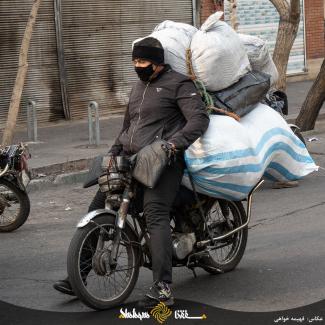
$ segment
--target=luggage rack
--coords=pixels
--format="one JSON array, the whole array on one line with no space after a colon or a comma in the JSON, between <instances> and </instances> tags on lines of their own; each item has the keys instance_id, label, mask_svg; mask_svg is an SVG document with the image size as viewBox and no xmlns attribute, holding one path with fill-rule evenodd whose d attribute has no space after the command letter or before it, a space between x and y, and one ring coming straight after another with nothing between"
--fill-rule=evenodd
<instances>
[{"instance_id":1,"label":"luggage rack","mask_svg":"<svg viewBox=\"0 0 325 325\"><path fill-rule=\"evenodd\" d=\"M260 180L251 191L248 195L247 200L247 212L246 210L247 217L247 221L242 225L225 234L211 239L198 242L197 245L198 248L204 247L210 244L214 244L217 240L218 241L222 240L230 236L244 228L248 225L250 221L251 215L252 198L254 193L257 189L261 187L261 186L264 182L264 180Z\"/></svg>"}]
</instances>

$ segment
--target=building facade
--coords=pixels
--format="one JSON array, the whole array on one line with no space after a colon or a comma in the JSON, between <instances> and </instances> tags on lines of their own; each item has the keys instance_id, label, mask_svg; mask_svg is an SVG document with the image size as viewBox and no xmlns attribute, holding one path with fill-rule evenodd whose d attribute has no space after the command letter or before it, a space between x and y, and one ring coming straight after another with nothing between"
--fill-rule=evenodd
<instances>
[{"instance_id":1,"label":"building facade","mask_svg":"<svg viewBox=\"0 0 325 325\"><path fill-rule=\"evenodd\" d=\"M43 0L37 18L32 38L29 54L29 67L21 102L21 107L18 119L18 125L25 124L27 101L31 99L37 103L37 117L39 124L68 119L85 118L88 113L88 103L93 100L99 103L100 116L120 113L125 110L131 85L137 79L131 61L132 40L149 35L155 26L166 19L191 24L195 21L195 2L191 0L150 0L139 0L135 1L123 0L98 0L94 1L74 0ZM17 71L20 45L33 0L0 0L0 129L5 125L12 91Z\"/></svg>"},{"instance_id":2,"label":"building facade","mask_svg":"<svg viewBox=\"0 0 325 325\"><path fill-rule=\"evenodd\" d=\"M26 103L30 98L37 103L37 117L40 124L68 119L86 118L88 102L94 100L98 102L101 116L120 113L125 110L131 85L136 79L131 62L131 48L133 40L148 35L157 24L164 20L171 20L198 25L216 10L225 10L225 17L227 21L227 3L219 0L150 0L125 1L105 0L90 1L78 0L43 0L40 8L32 38L29 54L29 67L22 98L18 124L22 125L26 123ZM1 0L0 5L0 129L5 125L12 90L17 72L19 50L24 31L33 0ZM303 78L314 77L324 55L324 0L302 0L303 11L300 36L293 52L293 62L298 62L298 71ZM257 34L261 23L267 24L271 15L273 36L276 35L276 13L270 5L269 0L238 0L239 8L240 27L245 32ZM250 20L253 15L257 21Z\"/></svg>"}]
</instances>

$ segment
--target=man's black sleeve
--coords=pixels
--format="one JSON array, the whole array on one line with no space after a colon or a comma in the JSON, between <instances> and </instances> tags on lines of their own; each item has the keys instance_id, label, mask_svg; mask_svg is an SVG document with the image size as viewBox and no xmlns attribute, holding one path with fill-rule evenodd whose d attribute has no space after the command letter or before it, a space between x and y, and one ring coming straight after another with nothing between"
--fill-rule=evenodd
<instances>
[{"instance_id":1,"label":"man's black sleeve","mask_svg":"<svg viewBox=\"0 0 325 325\"><path fill-rule=\"evenodd\" d=\"M129 128L130 124L129 105L128 105L125 112L122 129L121 130L119 134L114 143L109 151L109 153L114 154L112 155L117 155L122 151L123 147L119 140L120 135L127 129Z\"/></svg>"},{"instance_id":2,"label":"man's black sleeve","mask_svg":"<svg viewBox=\"0 0 325 325\"><path fill-rule=\"evenodd\" d=\"M177 149L185 150L203 134L207 130L209 123L209 117L206 111L205 105L193 82L189 78L180 83L176 90L176 100L179 107L181 111L187 122L184 127L170 138L168 141L174 144Z\"/></svg>"}]
</instances>

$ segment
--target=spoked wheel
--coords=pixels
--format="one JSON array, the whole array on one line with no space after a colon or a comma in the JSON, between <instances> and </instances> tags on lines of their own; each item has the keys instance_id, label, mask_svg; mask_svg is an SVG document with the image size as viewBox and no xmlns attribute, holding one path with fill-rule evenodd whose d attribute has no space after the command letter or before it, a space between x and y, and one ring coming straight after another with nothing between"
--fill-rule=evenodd
<instances>
[{"instance_id":1,"label":"spoked wheel","mask_svg":"<svg viewBox=\"0 0 325 325\"><path fill-rule=\"evenodd\" d=\"M9 232L15 230L24 224L28 217L30 212L30 202L27 194L12 183L4 179L0 179L0 232Z\"/></svg>"},{"instance_id":2,"label":"spoked wheel","mask_svg":"<svg viewBox=\"0 0 325 325\"><path fill-rule=\"evenodd\" d=\"M78 228L69 246L67 265L69 278L74 292L81 301L93 309L100 310L111 308L120 304L130 295L136 283L139 272L139 248L137 245L137 237L127 224L121 235L121 239L118 251L117 265L111 267L109 262L114 236L115 220L115 216L107 214L96 218L94 221L88 224L83 228ZM95 251L98 246L98 241L103 241L102 249Z\"/></svg>"},{"instance_id":3,"label":"spoked wheel","mask_svg":"<svg viewBox=\"0 0 325 325\"><path fill-rule=\"evenodd\" d=\"M232 235L221 240L222 241L217 242L218 248L209 251L209 256L204 257L201 262L208 267L202 266L206 271L213 274L217 274L221 272L228 272L234 269L240 261L244 253L246 247L248 232L247 226ZM212 233L213 237L217 237L227 233L232 230L240 226L246 222L247 218L244 208L241 202L219 200L215 200L208 209L206 216L207 216L207 223L209 228Z\"/></svg>"}]
</instances>

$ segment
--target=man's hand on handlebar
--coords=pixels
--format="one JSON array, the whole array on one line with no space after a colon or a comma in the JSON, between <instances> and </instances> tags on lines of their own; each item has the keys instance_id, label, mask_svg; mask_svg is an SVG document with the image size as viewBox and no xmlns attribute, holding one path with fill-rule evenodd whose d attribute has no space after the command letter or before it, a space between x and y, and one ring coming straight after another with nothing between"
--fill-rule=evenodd
<instances>
[{"instance_id":1,"label":"man's hand on handlebar","mask_svg":"<svg viewBox=\"0 0 325 325\"><path fill-rule=\"evenodd\" d=\"M169 159L172 160L170 159L175 159L175 155L177 151L176 147L173 143L167 142L163 145L162 146L166 153Z\"/></svg>"}]
</instances>

